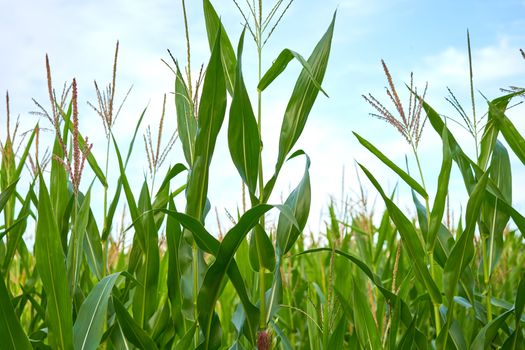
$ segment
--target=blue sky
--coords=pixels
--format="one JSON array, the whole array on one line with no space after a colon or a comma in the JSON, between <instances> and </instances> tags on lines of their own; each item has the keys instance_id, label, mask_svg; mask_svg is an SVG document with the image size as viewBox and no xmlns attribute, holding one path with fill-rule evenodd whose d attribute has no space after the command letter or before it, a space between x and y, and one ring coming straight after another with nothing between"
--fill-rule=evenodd
<instances>
[{"instance_id":1,"label":"blue sky","mask_svg":"<svg viewBox=\"0 0 525 350\"><path fill-rule=\"evenodd\" d=\"M337 8L337 19L330 62L323 86L331 98L319 97L298 146L310 154L313 198L310 228L319 232L330 198L340 201L345 168L344 188L347 194L357 191L354 159L364 163L376 174L386 189L395 188L397 178L359 146L351 132L356 131L371 141L401 165L410 151L399 134L388 125L367 115L373 111L360 96L370 92L386 103L385 80L379 60L385 59L401 92L412 70L418 86L429 83L428 100L440 113L456 116L444 100L447 85L468 108L469 97L466 31L470 30L473 54L475 87L489 98L498 97L500 87L525 85L525 61L520 57L519 48L525 48L525 0L494 1L332 0L322 1L296 0L265 48L263 67L267 68L282 49L289 48L307 56L330 22L333 13ZM103 164L105 144L101 121L85 102L94 101L93 78L103 85L109 82L115 42L120 39L117 97L119 101L132 83L134 88L116 124L116 134L122 148L126 147L140 112L149 103L144 126L151 124L154 130L160 116L163 94L173 91L173 75L159 59L169 59L165 49L170 49L181 61L185 61L185 44L180 1L67 1L63 0L27 1L1 1L0 40L2 47L0 58L0 91L10 90L11 115L20 115L22 131L31 128L39 120L27 112L35 110L31 98L47 104L44 58L49 53L55 87L59 90L63 82L75 77L79 83L81 130L94 144L93 153ZM263 95L263 127L265 175L270 175L276 158L278 134L283 113L299 68L295 62ZM221 132L212 168L210 200L219 213L224 228L231 225L224 215L224 208L233 213L240 202L240 180L229 156L225 134ZM201 1L187 1L192 47L192 69L195 73L208 58L208 45L206 40ZM420 149L427 185L433 194L440 162L440 142L431 128L426 127ZM242 18L231 0L212 1L235 45L242 29ZM298 159L285 167L272 202L279 202L299 181L304 164ZM513 156L514 202L520 209L525 207L525 194L519 190L525 174L522 164ZM246 43L244 65L248 87L255 93L256 67L254 45ZM147 169L142 142L138 140L130 170L139 186ZM455 206L465 196L459 173L453 170L451 203ZM520 130L525 132L524 107L519 105L508 114ZM472 139L459 128L453 130L472 156ZM168 99L167 130L174 130L175 113L172 100ZM165 164L184 161L179 142ZM399 201L412 212L407 187L401 187ZM0 137L5 138L5 115L2 102L0 116ZM483 99L477 94L478 112L486 109ZM216 227L214 214L207 219L211 227ZM112 169L111 184L116 184L116 168ZM88 174L81 188L90 183ZM370 189L370 201L377 194ZM368 189L368 182L361 176Z\"/></svg>"}]
</instances>

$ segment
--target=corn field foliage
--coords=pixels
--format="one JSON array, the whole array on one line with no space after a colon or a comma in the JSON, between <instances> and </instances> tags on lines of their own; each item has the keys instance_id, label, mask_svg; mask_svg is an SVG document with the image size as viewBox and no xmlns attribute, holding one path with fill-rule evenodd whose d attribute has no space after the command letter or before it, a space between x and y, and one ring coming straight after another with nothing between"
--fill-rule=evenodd
<instances>
[{"instance_id":1,"label":"corn field foliage","mask_svg":"<svg viewBox=\"0 0 525 350\"><path fill-rule=\"evenodd\" d=\"M175 103L178 133L161 152L162 120L156 145L148 128L144 137L150 170L157 183L144 181L140 190L131 186L127 166L134 161L133 152L145 111L141 115L130 143L119 143L112 130L119 108L114 104L117 46L113 79L107 90L96 88L98 100L93 110L101 116L107 139L107 150L116 156L117 164L109 169L107 160L94 158L89 141L79 129L76 80L58 96L53 87L50 59L46 58L49 103L36 102L43 126L35 125L16 152L17 130L11 126L8 95L6 137L1 144L0 195L0 348L5 349L412 349L524 349L525 263L525 218L512 204L513 189L509 153L513 153L525 166L525 141L505 111L523 96L524 90L516 88L488 102L483 119L468 115L451 92L450 99L474 137L477 155L469 156L447 126L449 121L425 102L425 95L411 85L408 110L404 110L385 63L389 95L398 117L372 95L364 96L381 118L396 128L412 147L419 166L417 147L424 126L441 137L441 170L427 182L437 183L437 193L428 193L421 167L413 171L395 163L370 141L354 133L364 152L371 152L395 178L412 190L414 218L396 205L395 193L388 193L365 166L359 163L359 175L375 188L386 208L376 221L366 206L341 212L332 204L325 232L304 233L312 201L308 154L295 147L318 96L324 94L322 84L328 64L336 18L326 19L327 29L307 57L285 48L269 67L260 67L263 47L286 10L281 0L269 14L247 2L245 31L234 36L227 33L209 0L202 1L211 56L197 80L192 80L188 50L188 66L182 69L174 57L172 63L174 91L164 103ZM211 207L207 198L211 164L220 128L227 128L227 140L231 158L243 183L248 205L233 218L234 226L217 239L204 224ZM302 67L286 107L278 139L279 147L272 174L262 174L261 97L290 63ZM276 182L291 157L304 160L303 177L280 205L268 203ZM448 220L448 190L453 167L459 172L469 197L455 225ZM258 87L246 87L242 62L244 41L254 39L259 57ZM38 154L41 127L55 130L50 154ZM131 221L119 229L118 207L125 205ZM81 182L83 167L89 167L97 177L92 183ZM94 203L91 188L104 190L104 203ZM183 159L172 159L170 147L182 147ZM276 226L264 221L269 211L277 212ZM118 182L109 183L109 171L116 172ZM173 179L183 179L185 186L174 188ZM157 173L166 158L172 166ZM249 91L256 91L257 101L251 101ZM133 237L127 246L123 246L124 236Z\"/></svg>"}]
</instances>

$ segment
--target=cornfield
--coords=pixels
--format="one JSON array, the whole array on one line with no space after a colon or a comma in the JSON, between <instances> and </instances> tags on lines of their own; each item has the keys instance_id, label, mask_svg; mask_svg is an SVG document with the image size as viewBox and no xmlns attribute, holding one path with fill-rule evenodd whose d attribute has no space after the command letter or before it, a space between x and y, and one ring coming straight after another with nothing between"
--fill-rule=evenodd
<instances>
[{"instance_id":1,"label":"cornfield","mask_svg":"<svg viewBox=\"0 0 525 350\"><path fill-rule=\"evenodd\" d=\"M411 99L403 105L386 64L387 96L393 110L371 94L362 96L372 106L372 115L392 125L410 145L418 169L396 164L383 151L354 131L357 141L400 181L410 187L416 217L412 217L395 202L396 192L388 193L364 164L358 164L359 172L377 191L386 209L379 216L371 211L363 194L358 207L342 209L329 205L330 218L324 232L305 232L311 204L310 159L297 145L318 95L327 95L322 87L329 60L337 14L327 20L328 27L308 57L284 48L270 67L262 67L263 48L292 2L278 1L269 13L262 13L262 0L243 6L234 1L247 25L237 41L225 29L210 0L202 0L210 51L209 61L196 79L191 75L190 41L187 33L187 65L183 68L174 56L168 65L173 73L174 93L163 101L175 104L177 130L161 148L164 108L156 140L148 127L143 137L151 179L136 192L127 166L134 161L133 152L145 112L141 114L130 142L122 146L111 132L120 108L114 103L118 50L116 45L112 81L105 90L95 85L97 101L91 105L102 121L107 141L107 159L95 159L89 139L79 130L78 91L75 78L58 96L54 88L50 58L45 59L49 102L36 102L37 113L54 133L50 154L39 154L42 125L36 124L17 148L18 126L12 127L8 93L6 97L6 139L1 141L0 196L0 349L434 349L523 349L525 332L525 217L513 205L512 173L509 151L525 165L525 140L505 113L525 95L525 89L514 88L487 102L486 115L468 114L451 91L448 99L474 139L476 154L470 157L448 127L451 119L443 117L426 102L426 91L407 84ZM247 204L232 217L233 227L216 238L205 225L205 218L212 214L208 194L212 160L220 129L227 128L228 149L242 184ZM282 119L273 174L263 174L263 140L261 136L263 94L294 60L301 68ZM418 145L425 126L441 138L441 169L435 178L424 178L418 155ZM281 204L269 204L277 180L292 157L304 160L303 176ZM449 218L448 192L453 167L458 169L469 197L456 225ZM246 87L242 62L245 40L253 40L258 54L257 87ZM92 183L81 182L85 166L97 176ZM120 222L116 210L124 204L131 221ZM171 158L172 147L182 147L183 159ZM103 203L92 201L92 191L103 190ZM109 152L117 156L118 166L108 167ZM270 210L278 214L275 226L266 220ZM425 183L437 182L437 193L429 193ZM109 171L115 171L119 181L110 184ZM183 179L183 187L174 187L174 179ZM256 101L250 101L250 91L256 91ZM181 197L185 207L175 204Z\"/></svg>"}]
</instances>

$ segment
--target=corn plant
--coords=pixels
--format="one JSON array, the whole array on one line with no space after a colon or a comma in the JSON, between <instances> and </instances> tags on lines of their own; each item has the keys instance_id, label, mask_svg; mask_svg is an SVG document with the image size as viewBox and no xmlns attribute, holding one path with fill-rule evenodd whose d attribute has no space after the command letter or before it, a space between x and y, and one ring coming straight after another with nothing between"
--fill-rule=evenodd
<instances>
[{"instance_id":1,"label":"corn plant","mask_svg":"<svg viewBox=\"0 0 525 350\"><path fill-rule=\"evenodd\" d=\"M94 114L100 115L106 136L105 160L99 163L89 139L81 131L79 101L85 92L79 90L75 78L57 94L52 77L50 58L45 59L48 103L34 101L41 120L24 133L12 120L7 93L5 140L1 140L0 191L0 340L2 349L344 349L458 349L523 349L525 292L524 216L512 205L512 172L508 147L523 164L525 160L524 140L506 114L513 99L524 95L524 89L512 87L502 96L487 102L488 110L483 118L477 118L470 58L472 116L468 115L452 92L448 98L472 133L477 153L472 159L463 150L445 120L426 102L426 88L418 90L410 77L408 105L402 103L386 63L382 64L387 80L387 98L395 105L392 113L380 99L368 94L365 98L376 111L372 115L393 125L411 146L419 178L392 161L379 148L355 132L358 141L410 187L417 217L409 217L395 202L397 190L387 194L372 173L362 164L356 178L365 175L387 208L377 216L362 185L355 203L332 201L324 232L304 232L310 209L310 158L296 146L322 87L327 68L335 22L335 16L307 59L291 49L283 49L270 66L263 70L265 48L293 1L278 0L267 8L263 2L233 2L246 26L235 38L227 33L210 0L202 0L210 57L194 81L192 74L190 29L187 24L186 3L182 0L187 52L183 68L173 55L174 91L172 102L165 94L157 137L147 126L144 136L148 172L138 192L127 168L133 157L134 145L148 108L141 112L125 153L113 128L119 113L117 83L118 41L113 58L111 83L101 90L95 82L96 103L90 103ZM222 125L227 128L227 146L249 202L232 220L233 226L217 239L205 222L211 211L207 185L214 176L210 167ZM285 109L272 174L263 174L263 142L262 138L264 93L295 58L302 68ZM438 133L442 142L442 166L436 179L425 178L418 147L426 126ZM305 162L303 177L282 203L271 203L274 187L288 160L300 156ZM458 224L449 219L448 191L455 164L470 196ZM246 86L243 63L245 38L254 39L257 57L256 86ZM163 141L166 103L175 103L177 130ZM42 133L51 130L51 152L42 152ZM275 228L265 218L270 209L278 212ZM103 203L95 203L93 192L103 190ZM183 159L174 159L173 147L181 147ZM428 181L437 181L437 193L429 193ZM184 185L174 188L174 179L183 177ZM115 168L109 166L111 154L116 158ZM86 180L85 167L95 175ZM123 207L122 220L117 217L118 207Z\"/></svg>"}]
</instances>

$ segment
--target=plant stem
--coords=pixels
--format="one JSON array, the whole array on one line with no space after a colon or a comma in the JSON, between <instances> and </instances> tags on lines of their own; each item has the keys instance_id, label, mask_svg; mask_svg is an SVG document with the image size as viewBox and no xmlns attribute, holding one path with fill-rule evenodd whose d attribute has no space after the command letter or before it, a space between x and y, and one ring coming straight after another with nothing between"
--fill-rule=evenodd
<instances>
[{"instance_id":1,"label":"plant stem","mask_svg":"<svg viewBox=\"0 0 525 350\"><path fill-rule=\"evenodd\" d=\"M193 253L193 257L192 261L193 265L193 302L194 320L199 328L198 320L197 299L199 290L198 287L198 250L197 246L195 242L193 242L192 249ZM194 337L194 348L197 348L199 341L199 332L197 328Z\"/></svg>"},{"instance_id":2,"label":"plant stem","mask_svg":"<svg viewBox=\"0 0 525 350\"><path fill-rule=\"evenodd\" d=\"M265 281L264 270L261 265L262 259L262 242L259 242L256 235L256 240L259 262L259 279L260 301L260 321L259 325L260 329L266 329L266 316L265 293ZM262 21L262 0L259 0L259 21L255 17L257 39L258 69L258 81L260 81L262 74L262 29L261 25ZM259 155L259 172L258 176L259 190L259 202L264 203L264 182L262 164L262 146ZM259 90L257 93L257 123L259 135L259 138L262 139L262 94ZM265 218L262 214L260 221L261 226L263 231L262 234L267 234L264 232L265 224Z\"/></svg>"}]
</instances>

